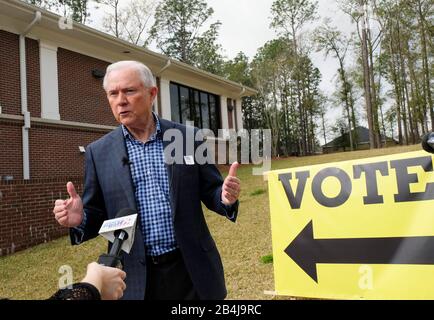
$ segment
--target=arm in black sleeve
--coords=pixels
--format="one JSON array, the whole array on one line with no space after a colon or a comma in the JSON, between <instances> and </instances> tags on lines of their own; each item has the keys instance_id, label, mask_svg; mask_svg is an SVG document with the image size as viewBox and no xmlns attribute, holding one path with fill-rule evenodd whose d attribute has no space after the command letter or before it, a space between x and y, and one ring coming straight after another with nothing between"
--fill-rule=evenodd
<instances>
[{"instance_id":1,"label":"arm in black sleeve","mask_svg":"<svg viewBox=\"0 0 434 320\"><path fill-rule=\"evenodd\" d=\"M96 287L89 283L83 282L73 284L72 288L68 288L60 289L47 300L101 300L101 296L99 292Z\"/></svg>"}]
</instances>

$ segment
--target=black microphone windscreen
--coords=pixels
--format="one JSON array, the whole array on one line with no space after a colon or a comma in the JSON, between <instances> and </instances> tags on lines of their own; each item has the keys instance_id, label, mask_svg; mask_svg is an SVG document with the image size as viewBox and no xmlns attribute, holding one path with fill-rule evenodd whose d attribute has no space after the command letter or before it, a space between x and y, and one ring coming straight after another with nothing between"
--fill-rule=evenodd
<instances>
[{"instance_id":1,"label":"black microphone windscreen","mask_svg":"<svg viewBox=\"0 0 434 320\"><path fill-rule=\"evenodd\" d=\"M422 137L422 143L421 141L422 148L426 151L430 153L434 153L434 147L433 143L434 139L434 132L429 132L431 133L428 133Z\"/></svg>"}]
</instances>

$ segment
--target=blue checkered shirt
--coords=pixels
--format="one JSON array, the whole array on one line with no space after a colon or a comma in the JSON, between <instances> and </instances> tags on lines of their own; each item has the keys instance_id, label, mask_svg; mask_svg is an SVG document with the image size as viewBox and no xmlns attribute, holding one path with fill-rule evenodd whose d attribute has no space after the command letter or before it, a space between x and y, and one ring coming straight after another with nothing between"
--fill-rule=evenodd
<instances>
[{"instance_id":1,"label":"blue checkered shirt","mask_svg":"<svg viewBox=\"0 0 434 320\"><path fill-rule=\"evenodd\" d=\"M164 160L163 145L160 123L157 117L153 114L156 125L156 130L150 137L146 143L136 140L126 127L122 125L130 166L135 193L135 197L138 211L141 218L142 231L146 254L154 256L163 254L173 250L177 247L170 204L169 182Z\"/></svg>"}]
</instances>

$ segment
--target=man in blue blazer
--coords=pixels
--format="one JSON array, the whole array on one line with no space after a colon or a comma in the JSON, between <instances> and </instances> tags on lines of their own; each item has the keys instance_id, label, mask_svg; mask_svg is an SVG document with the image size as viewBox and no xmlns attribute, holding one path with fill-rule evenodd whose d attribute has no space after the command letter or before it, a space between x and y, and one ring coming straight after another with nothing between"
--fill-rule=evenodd
<instances>
[{"instance_id":1,"label":"man in blue blazer","mask_svg":"<svg viewBox=\"0 0 434 320\"><path fill-rule=\"evenodd\" d=\"M202 210L201 201L210 209L234 222L237 216L240 181L236 176L237 162L232 165L228 176L224 181L216 167L209 163L198 165L193 155L187 154L186 141L188 127L159 118L152 112L152 106L158 90L151 72L145 65L135 61L121 61L108 66L104 80L104 87L114 116L121 126L88 146L86 150L85 179L82 199L78 196L72 183L68 181L67 190L70 196L69 200L56 200L53 212L59 224L70 228L71 244L79 244L96 236L104 220L113 219L118 211L124 208L136 209L139 215L135 239L130 254L123 254L123 263L127 278L123 299L148 299L152 300L187 299L224 299L227 295L222 262L214 241L210 234ZM164 150L172 142L164 134L177 130L183 138L177 145L183 156L173 163ZM195 151L200 141L193 144Z\"/></svg>"}]
</instances>

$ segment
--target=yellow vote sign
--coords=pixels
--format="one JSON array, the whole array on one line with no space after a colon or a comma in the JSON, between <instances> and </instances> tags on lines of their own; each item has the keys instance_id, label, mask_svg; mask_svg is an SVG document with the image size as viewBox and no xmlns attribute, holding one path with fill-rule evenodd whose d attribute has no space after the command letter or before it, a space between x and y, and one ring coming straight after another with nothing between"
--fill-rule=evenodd
<instances>
[{"instance_id":1,"label":"yellow vote sign","mask_svg":"<svg viewBox=\"0 0 434 320\"><path fill-rule=\"evenodd\" d=\"M434 185L433 156L423 151L418 151L378 157L272 171L268 172L275 284L275 290L278 295L340 299L434 299Z\"/></svg>"}]
</instances>

